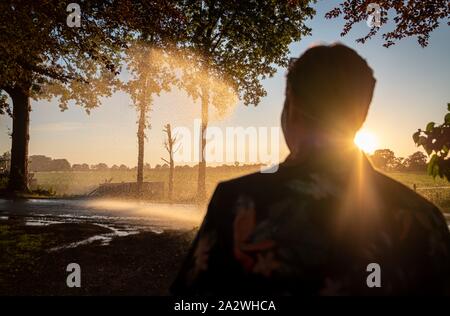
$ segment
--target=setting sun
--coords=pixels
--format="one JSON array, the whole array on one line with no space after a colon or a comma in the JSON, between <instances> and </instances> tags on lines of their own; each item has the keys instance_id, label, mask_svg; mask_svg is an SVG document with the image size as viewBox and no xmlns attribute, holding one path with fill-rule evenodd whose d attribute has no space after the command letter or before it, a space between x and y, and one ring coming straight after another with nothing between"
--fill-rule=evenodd
<instances>
[{"instance_id":1,"label":"setting sun","mask_svg":"<svg viewBox=\"0 0 450 316\"><path fill-rule=\"evenodd\" d=\"M378 147L378 140L375 134L366 130L361 130L355 135L354 142L358 148L367 153L372 154Z\"/></svg>"}]
</instances>

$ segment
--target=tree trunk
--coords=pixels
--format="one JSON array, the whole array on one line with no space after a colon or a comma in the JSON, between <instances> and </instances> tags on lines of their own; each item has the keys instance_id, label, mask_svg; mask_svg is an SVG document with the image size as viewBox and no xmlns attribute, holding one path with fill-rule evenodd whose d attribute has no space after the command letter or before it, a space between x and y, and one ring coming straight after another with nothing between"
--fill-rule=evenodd
<instances>
[{"instance_id":1,"label":"tree trunk","mask_svg":"<svg viewBox=\"0 0 450 316\"><path fill-rule=\"evenodd\" d=\"M206 143L206 130L208 122L208 114L209 96L209 92L208 87L203 86L202 91L202 98L201 102L202 110L201 109L202 114L202 118L200 136L200 142L199 151L200 149L199 157L198 178L197 199L200 203L206 199L206 185L205 187L206 171L205 149Z\"/></svg>"},{"instance_id":2,"label":"tree trunk","mask_svg":"<svg viewBox=\"0 0 450 316\"><path fill-rule=\"evenodd\" d=\"M168 197L170 201L172 200L173 190L173 183L174 165L173 154L174 149L173 147L175 140L176 139L172 137L172 132L170 124L167 124L167 134L168 140L169 160L169 164L170 168L169 173L168 196Z\"/></svg>"},{"instance_id":3,"label":"tree trunk","mask_svg":"<svg viewBox=\"0 0 450 316\"><path fill-rule=\"evenodd\" d=\"M144 106L139 107L140 111L138 126L138 130L137 134L138 140L138 153L137 176L137 193L139 197L142 197L143 176L144 158L144 144L145 138L146 116L146 110Z\"/></svg>"},{"instance_id":4,"label":"tree trunk","mask_svg":"<svg viewBox=\"0 0 450 316\"><path fill-rule=\"evenodd\" d=\"M13 102L13 116L11 157L10 174L8 188L10 191L22 193L29 191L28 186L28 154L29 132L29 123L30 101L29 95L30 93L30 88L22 88L16 87L8 91Z\"/></svg>"},{"instance_id":5,"label":"tree trunk","mask_svg":"<svg viewBox=\"0 0 450 316\"><path fill-rule=\"evenodd\" d=\"M172 200L173 192L173 182L174 166L174 162L173 158L174 150L173 146L176 141L176 137L174 137L173 138L170 124L166 124L164 127L163 132L167 133L167 139L165 142L165 147L169 154L169 161L165 160L167 159L162 158L162 160L169 164L169 172L168 191L168 200L170 201Z\"/></svg>"},{"instance_id":6,"label":"tree trunk","mask_svg":"<svg viewBox=\"0 0 450 316\"><path fill-rule=\"evenodd\" d=\"M170 158L169 181L168 188L168 198L171 202L172 199L173 193L173 180L174 168L174 164L172 156Z\"/></svg>"}]
</instances>

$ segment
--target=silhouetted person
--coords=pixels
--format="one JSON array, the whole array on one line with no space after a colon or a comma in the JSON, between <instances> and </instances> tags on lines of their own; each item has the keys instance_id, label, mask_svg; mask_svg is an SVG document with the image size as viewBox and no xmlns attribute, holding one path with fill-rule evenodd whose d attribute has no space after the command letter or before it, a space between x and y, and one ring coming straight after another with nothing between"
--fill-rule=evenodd
<instances>
[{"instance_id":1,"label":"silhouetted person","mask_svg":"<svg viewBox=\"0 0 450 316\"><path fill-rule=\"evenodd\" d=\"M437 207L408 188L374 170L366 158L353 144L354 135L364 122L369 108L376 80L370 67L354 50L342 45L312 47L292 64L287 75L286 97L282 117L283 132L291 154L275 173L257 173L219 184L212 198L204 221L172 288L173 294L268 294L345 295L448 294L450 261L450 235L445 219Z\"/></svg>"}]
</instances>

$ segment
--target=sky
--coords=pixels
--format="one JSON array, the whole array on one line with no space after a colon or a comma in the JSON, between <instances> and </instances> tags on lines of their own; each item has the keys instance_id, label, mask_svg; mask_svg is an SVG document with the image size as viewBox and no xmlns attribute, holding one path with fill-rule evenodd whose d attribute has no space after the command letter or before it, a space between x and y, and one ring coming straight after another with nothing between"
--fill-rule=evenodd
<instances>
[{"instance_id":1,"label":"sky","mask_svg":"<svg viewBox=\"0 0 450 316\"><path fill-rule=\"evenodd\" d=\"M419 128L424 128L429 121L442 122L450 97L450 28L443 23L440 28L432 33L429 46L421 49L415 38L405 39L388 48L382 46L381 34L364 44L355 43L355 39L366 34L370 30L365 23L358 24L346 37L339 37L344 23L342 19L325 20L324 15L333 5L332 1L318 1L316 17L307 23L312 29L312 35L290 45L290 57L298 57L309 47L318 43L340 42L353 48L366 59L373 69L377 82L369 114L363 128L376 135L379 148L390 148L399 156L405 157L417 150L411 136ZM82 163L95 164L100 162L133 166L137 165L137 114L126 94L119 92L108 98L102 99L102 105L88 114L81 108L73 105L61 113L57 101L32 101L29 152L30 156L39 154L57 158L67 158L71 164ZM155 99L150 117L151 128L147 132L145 160L153 166L162 163L161 157L168 157L163 146L164 136L162 130L164 125L168 123L175 127L186 127L192 131L195 119L200 117L200 104L193 101L182 91L174 90ZM224 129L228 127L246 127L265 128L278 127L284 96L286 69L279 68L275 76L262 82L267 94L258 106L245 106L240 102L222 118L212 117L210 125ZM11 119L6 116L0 116L0 153L10 150ZM288 153L280 134L281 160ZM382 28L381 32L391 29L389 25Z\"/></svg>"}]
</instances>

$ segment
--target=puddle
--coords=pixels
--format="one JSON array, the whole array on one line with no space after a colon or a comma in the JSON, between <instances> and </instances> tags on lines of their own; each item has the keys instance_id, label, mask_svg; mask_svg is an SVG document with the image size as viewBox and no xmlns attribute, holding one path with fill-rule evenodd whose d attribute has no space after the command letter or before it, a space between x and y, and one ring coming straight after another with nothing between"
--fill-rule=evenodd
<instances>
[{"instance_id":1,"label":"puddle","mask_svg":"<svg viewBox=\"0 0 450 316\"><path fill-rule=\"evenodd\" d=\"M25 222L25 226L47 226L53 224L57 224L62 223L58 221L54 221L42 219L27 219Z\"/></svg>"},{"instance_id":2,"label":"puddle","mask_svg":"<svg viewBox=\"0 0 450 316\"><path fill-rule=\"evenodd\" d=\"M113 239L138 234L142 231L150 231L159 234L165 232L162 228L146 224L136 225L127 223L128 218L123 218L125 222L120 222L121 217L99 216L75 216L66 214L60 215L41 214L43 213L32 216L28 216L24 217L25 226L47 226L57 224L71 223L76 224L86 223L105 228L110 232L95 235L85 239L55 247L48 250L50 252L73 248L98 242L100 246L108 246ZM8 216L1 216L0 219L8 220Z\"/></svg>"},{"instance_id":3,"label":"puddle","mask_svg":"<svg viewBox=\"0 0 450 316\"><path fill-rule=\"evenodd\" d=\"M121 228L117 228L113 226L104 224L94 224L96 225L108 229L112 232L92 236L83 240L56 247L50 249L47 251L51 252L79 247L79 246L91 244L95 242L100 242L100 246L108 246L113 239L117 237L123 237L138 234L141 232L138 229L128 226ZM147 229L155 233L163 233L163 230L155 228L151 228Z\"/></svg>"},{"instance_id":4,"label":"puddle","mask_svg":"<svg viewBox=\"0 0 450 316\"><path fill-rule=\"evenodd\" d=\"M137 201L93 200L48 199L33 199L16 201L0 199L0 220L9 220L13 218L22 221L27 226L46 226L65 223L78 224L88 224L97 225L107 229L106 233L99 233L88 238L65 244L60 244L49 250L50 252L92 244L106 247L115 238L120 238L146 231L160 234L167 230L190 229L200 225L205 211L194 205L157 203Z\"/></svg>"}]
</instances>

